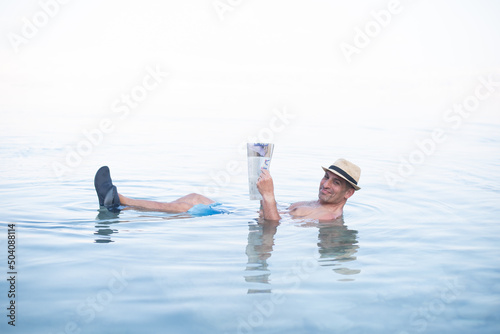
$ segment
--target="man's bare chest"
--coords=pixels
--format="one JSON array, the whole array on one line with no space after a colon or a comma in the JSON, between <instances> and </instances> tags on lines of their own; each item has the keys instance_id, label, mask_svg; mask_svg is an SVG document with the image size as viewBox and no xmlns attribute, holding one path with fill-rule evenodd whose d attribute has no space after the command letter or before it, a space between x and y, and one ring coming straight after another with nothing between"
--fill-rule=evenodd
<instances>
[{"instance_id":1,"label":"man's bare chest","mask_svg":"<svg viewBox=\"0 0 500 334\"><path fill-rule=\"evenodd\" d=\"M328 220L334 218L332 214L327 210L320 206L314 205L305 204L303 205L297 206L291 209L289 212L294 218L300 218L317 219Z\"/></svg>"}]
</instances>

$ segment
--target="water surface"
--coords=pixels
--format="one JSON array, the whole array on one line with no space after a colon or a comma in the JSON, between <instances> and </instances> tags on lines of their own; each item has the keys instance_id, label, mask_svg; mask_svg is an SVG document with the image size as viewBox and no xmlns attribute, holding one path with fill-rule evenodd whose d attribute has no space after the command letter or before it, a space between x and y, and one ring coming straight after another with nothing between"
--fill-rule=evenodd
<instances>
[{"instance_id":1,"label":"water surface","mask_svg":"<svg viewBox=\"0 0 500 334\"><path fill-rule=\"evenodd\" d=\"M246 158L237 147L250 135L260 128L258 124L230 123L235 130L225 130L225 123L204 120L182 131L202 131L206 140L173 131L184 119L166 127L175 133L162 133L154 123L150 132L139 126L135 133L116 130L64 176L56 177L52 162L63 162L70 147L77 145L83 138L66 132L26 134L4 133L1 137L0 193L2 216L0 245L6 259L7 223L17 224L18 290L16 332L60 333L77 331L83 333L285 333L496 333L500 331L499 207L500 135L499 126L471 123L450 137L394 187L387 182L386 171L397 173L400 162L417 149L415 141L426 137L433 130L424 126L389 128L375 125L358 129L362 136L348 137L349 131L328 132L328 125L296 125L275 136L276 145L271 168L281 209L296 201L315 199L322 174L321 165L330 164L338 157L350 158L362 167L361 188L347 203L343 221L328 223L295 220L285 216L279 225L258 223L258 201L249 201L246 180ZM126 210L117 215L99 213L93 183L94 172L102 165L108 165L119 191L131 197L169 201L189 192L204 192L224 204L231 213L204 217ZM0 305L6 315L8 283L2 279ZM14 332L2 315L1 332ZM315 134L307 140L299 133ZM226 168L232 162L231 174Z\"/></svg>"}]
</instances>

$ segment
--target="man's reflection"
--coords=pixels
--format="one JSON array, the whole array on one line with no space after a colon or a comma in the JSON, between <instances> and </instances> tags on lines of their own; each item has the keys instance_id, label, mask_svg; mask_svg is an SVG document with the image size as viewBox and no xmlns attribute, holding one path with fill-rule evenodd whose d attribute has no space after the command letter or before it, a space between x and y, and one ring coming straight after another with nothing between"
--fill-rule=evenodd
<instances>
[{"instance_id":1,"label":"man's reflection","mask_svg":"<svg viewBox=\"0 0 500 334\"><path fill-rule=\"evenodd\" d=\"M357 269L350 269L345 266L349 263L356 260L357 249L359 248L357 238L358 231L349 229L344 223L343 218L330 222L322 222L318 223L319 232L318 235L318 249L320 256L319 262L321 266L334 266L333 270L337 273L343 275L355 275L361 272Z\"/></svg>"},{"instance_id":2,"label":"man's reflection","mask_svg":"<svg viewBox=\"0 0 500 334\"><path fill-rule=\"evenodd\" d=\"M124 223L129 221L120 216L121 213L128 210L131 210L131 208L123 208L123 209L114 211L104 210L100 210L96 218L96 227L97 231L93 233L96 237L95 242L98 243L106 243L115 242L112 239L113 234L119 233L118 229L112 228L114 224L120 223ZM145 212L146 214L138 216L141 218L149 218L156 219L169 220L188 219L193 217L192 215L183 213L159 216L148 215L146 210ZM135 209L135 211L140 211L142 210Z\"/></svg>"},{"instance_id":3,"label":"man's reflection","mask_svg":"<svg viewBox=\"0 0 500 334\"><path fill-rule=\"evenodd\" d=\"M96 218L96 225L97 231L93 233L96 237L95 242L98 243L109 243L114 241L111 238L112 234L118 233L118 229L112 229L111 226L118 222L118 213L105 210L100 210Z\"/></svg>"},{"instance_id":4,"label":"man's reflection","mask_svg":"<svg viewBox=\"0 0 500 334\"><path fill-rule=\"evenodd\" d=\"M351 269L347 267L348 263L357 260L355 255L359 247L357 239L358 231L350 229L345 225L344 220L342 218L332 221L324 221L304 224L303 227L309 227L313 226L318 228L318 240L317 245L320 256L319 261L320 266L328 267L332 265L334 272L341 275L352 276L360 273L359 269ZM247 293L270 293L270 278L271 272L268 266L267 261L272 255L274 243L274 237L277 231L279 222L260 219L249 224L248 244L246 248L246 253L248 257L245 278L246 282L260 284L261 287L249 289ZM339 280L346 281L350 281L354 279L352 277Z\"/></svg>"},{"instance_id":5,"label":"man's reflection","mask_svg":"<svg viewBox=\"0 0 500 334\"><path fill-rule=\"evenodd\" d=\"M269 284L269 277L271 273L268 268L267 259L270 258L273 250L274 242L274 236L276 233L279 222L267 221L259 219L255 225L255 222L250 222L249 226L248 243L246 249L246 253L248 257L248 261L246 269L247 273L244 277L247 283L259 283L265 285ZM272 291L266 286L265 287L254 289L249 289L247 293L268 293Z\"/></svg>"}]
</instances>

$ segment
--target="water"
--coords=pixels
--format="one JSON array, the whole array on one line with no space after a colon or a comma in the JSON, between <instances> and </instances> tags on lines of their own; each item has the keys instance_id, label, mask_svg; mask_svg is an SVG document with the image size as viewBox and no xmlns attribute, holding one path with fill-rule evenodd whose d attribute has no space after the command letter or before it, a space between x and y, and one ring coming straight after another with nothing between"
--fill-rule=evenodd
<instances>
[{"instance_id":1,"label":"water","mask_svg":"<svg viewBox=\"0 0 500 334\"><path fill-rule=\"evenodd\" d=\"M420 163L409 165L404 176L398 175L398 168L418 147L414 142L427 138L432 129L423 125L380 126L360 127L353 133L346 130L330 133L327 125L296 124L276 136L272 173L280 208L296 201L314 199L323 173L321 167L342 156L362 166L361 189L347 202L343 223L323 224L313 221L298 221L285 216L280 224L257 224L258 201L248 200L246 152L239 147L258 126L234 121L231 131L220 122L203 120L196 124L181 119L171 121L162 132L160 125L135 123L135 132L119 128L61 177L56 177L52 162L63 162L69 150L84 138L66 130L34 133L2 132L0 154L2 223L0 240L2 277L7 275L7 224L16 223L17 263L16 329L7 326L7 280L0 282L1 332L28 333L287 333L499 333L500 325L499 214L500 126L470 123L453 133ZM116 216L99 214L93 184L94 172L102 165L108 165L119 191L131 197L168 201L192 191L202 192L223 203L232 213L205 217L126 210ZM212 135L206 141L190 135L209 127ZM400 178L392 188L388 183L387 170ZM309 141L296 134L314 133Z\"/></svg>"}]
</instances>

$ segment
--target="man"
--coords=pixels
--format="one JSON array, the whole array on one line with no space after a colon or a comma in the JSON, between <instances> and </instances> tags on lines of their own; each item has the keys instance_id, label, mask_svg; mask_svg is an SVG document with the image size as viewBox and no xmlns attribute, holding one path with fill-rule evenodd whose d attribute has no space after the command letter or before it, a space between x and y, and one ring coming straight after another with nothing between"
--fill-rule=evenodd
<instances>
[{"instance_id":1,"label":"man","mask_svg":"<svg viewBox=\"0 0 500 334\"><path fill-rule=\"evenodd\" d=\"M339 159L328 168L322 167L326 174L320 182L318 200L306 202L299 202L292 204L287 211L295 218L326 220L334 220L342 216L344 206L348 198L352 196L356 190L361 189L358 185L361 171L358 166L344 159ZM212 200L200 194L192 193L171 202L160 202L128 198L118 193L116 188L112 183L108 166L100 167L96 174L94 182L100 205L111 211L117 211L120 205L130 206L153 211L162 211L172 213L186 212L190 213L202 211L207 214L211 214L224 212L217 208L217 204ZM273 180L268 170L263 170L257 182L257 188L262 196L261 205L261 215L263 219L270 221L279 221L281 217L278 211L274 193L274 187Z\"/></svg>"},{"instance_id":2,"label":"man","mask_svg":"<svg viewBox=\"0 0 500 334\"><path fill-rule=\"evenodd\" d=\"M322 167L325 172L324 178L320 181L318 200L306 202L298 202L293 204L288 208L288 212L295 218L326 220L334 220L342 216L343 212L343 208L348 198L352 196L356 190L360 189L358 183L361 171L358 166L344 159L338 159L335 163L328 168ZM276 221L282 219L277 209L276 201L274 195L274 185L269 171L263 170L256 185L263 198L261 202L261 213L264 219Z\"/></svg>"}]
</instances>

